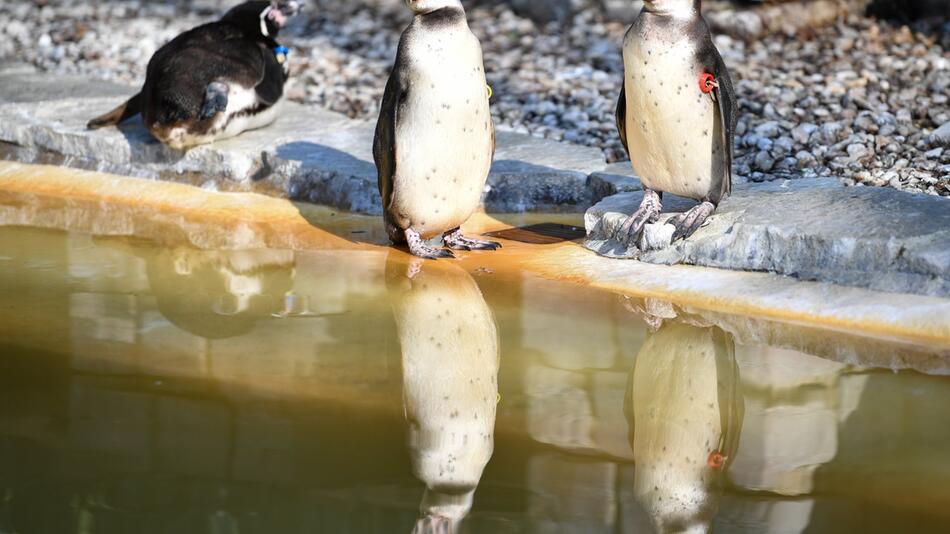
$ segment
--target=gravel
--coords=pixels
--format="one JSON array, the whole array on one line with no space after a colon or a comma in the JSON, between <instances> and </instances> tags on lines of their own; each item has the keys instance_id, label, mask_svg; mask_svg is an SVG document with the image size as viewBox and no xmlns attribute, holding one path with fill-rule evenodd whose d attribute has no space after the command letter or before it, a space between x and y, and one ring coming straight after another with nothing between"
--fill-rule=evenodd
<instances>
[{"instance_id":1,"label":"gravel","mask_svg":"<svg viewBox=\"0 0 950 534\"><path fill-rule=\"evenodd\" d=\"M890 187L950 197L950 21L930 19L909 26L853 15L835 25L792 35L772 35L748 43L720 35L715 40L735 78L741 113L737 130L735 171L739 182L832 175L851 185ZM615 128L614 113L623 67L619 48L627 25L606 20L599 9L580 10L569 27L555 23L539 26L502 5L479 5L468 8L472 30L482 39L489 82L494 89L493 112L498 125L509 130L601 148L610 162L626 159ZM0 61L28 62L46 71L83 74L133 84L140 84L149 57L162 44L188 28L217 17L212 8L137 1L81 3L64 0L0 3L0 19L9 21L0 28ZM291 47L291 65L296 79L286 92L290 99L331 109L355 118L374 118L401 32L410 17L402 2L374 0L310 0L307 10L284 32L282 42Z\"/></svg>"}]
</instances>

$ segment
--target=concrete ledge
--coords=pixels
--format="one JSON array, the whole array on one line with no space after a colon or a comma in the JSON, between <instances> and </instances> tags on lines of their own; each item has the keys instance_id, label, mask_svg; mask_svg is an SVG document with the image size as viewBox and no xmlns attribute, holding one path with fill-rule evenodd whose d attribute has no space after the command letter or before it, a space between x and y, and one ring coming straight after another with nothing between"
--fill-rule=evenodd
<instances>
[{"instance_id":1,"label":"concrete ledge","mask_svg":"<svg viewBox=\"0 0 950 534\"><path fill-rule=\"evenodd\" d=\"M740 184L733 195L723 202L708 224L687 240L668 245L672 227L664 223L673 215L667 212L656 225L648 225L646 235L664 235L666 246L648 251L644 243L634 244L618 234L620 227L642 200L642 192L623 193L605 199L590 209L585 216L588 238L586 246L602 255L617 258L636 258L647 263L700 265L738 270L766 271L811 280L830 282L884 291L950 297L950 203L941 198L911 195L894 190L862 187L844 188L835 179L804 179L795 181ZM696 203L671 196L664 196L665 211L682 212Z\"/></svg>"},{"instance_id":2,"label":"concrete ledge","mask_svg":"<svg viewBox=\"0 0 950 534\"><path fill-rule=\"evenodd\" d=\"M182 182L213 190L254 192L329 205L343 210L374 214L382 213L371 149L375 123L349 119L341 114L284 101L278 120L273 125L230 139L181 152L170 149L151 138L138 117L116 128L87 131L85 125L90 118L108 111L136 92L135 88L81 78L38 74L28 67L13 66L0 70L0 143L5 143L0 157L30 163L48 163L147 178ZM484 197L486 208L495 212L548 211L583 211L596 200L588 181L590 174L607 166L601 152L594 148L570 145L510 132L498 131L496 156Z\"/></svg>"},{"instance_id":3,"label":"concrete ledge","mask_svg":"<svg viewBox=\"0 0 950 534\"><path fill-rule=\"evenodd\" d=\"M456 263L471 273L526 273L550 279L565 280L630 296L673 301L685 315L697 316L750 340L782 340L780 344L852 364L908 368L943 374L950 372L950 299L874 292L865 289L802 281L764 273L736 272L701 267L656 265L634 261L619 261L598 257L572 241L540 246L504 240L504 250L492 254L464 253ZM185 244L203 249L351 250L400 255L409 260L408 254L382 246L387 240L379 218L330 212L326 209L253 194L222 194L180 185L61 168L0 162L0 225L23 225L112 236L133 236L169 246ZM480 213L463 230L473 234L509 229L510 225ZM823 346L823 333L831 329L868 339L847 344L854 349ZM906 347L901 349L874 351L872 359L864 347L883 337ZM807 336L800 332L802 326L811 327ZM549 221L565 217L546 215ZM717 314L746 317L731 319Z\"/></svg>"}]
</instances>

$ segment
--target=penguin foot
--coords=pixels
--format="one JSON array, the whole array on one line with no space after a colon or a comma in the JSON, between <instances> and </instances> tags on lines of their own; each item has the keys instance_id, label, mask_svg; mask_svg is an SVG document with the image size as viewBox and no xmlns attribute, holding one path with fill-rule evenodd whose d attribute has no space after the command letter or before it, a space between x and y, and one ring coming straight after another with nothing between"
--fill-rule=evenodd
<instances>
[{"instance_id":1,"label":"penguin foot","mask_svg":"<svg viewBox=\"0 0 950 534\"><path fill-rule=\"evenodd\" d=\"M678 215L669 221L676 229L673 234L672 241L688 238L700 228L711 214L715 211L716 207L710 202L706 201Z\"/></svg>"},{"instance_id":2,"label":"penguin foot","mask_svg":"<svg viewBox=\"0 0 950 534\"><path fill-rule=\"evenodd\" d=\"M229 86L222 82L212 82L207 87L204 102L200 111L199 116L199 120L206 120L215 116L218 112L222 112L226 110L228 103Z\"/></svg>"},{"instance_id":3,"label":"penguin foot","mask_svg":"<svg viewBox=\"0 0 950 534\"><path fill-rule=\"evenodd\" d=\"M622 239L626 239L626 243L634 245L638 243L642 234L646 224L654 222L658 220L662 207L660 195L656 192L651 190L645 190L643 199L639 208L626 221L621 227L618 234Z\"/></svg>"},{"instance_id":4,"label":"penguin foot","mask_svg":"<svg viewBox=\"0 0 950 534\"><path fill-rule=\"evenodd\" d=\"M443 243L450 248L458 250L489 250L493 251L503 247L497 242L470 238L462 235L459 229L444 233Z\"/></svg>"},{"instance_id":5,"label":"penguin foot","mask_svg":"<svg viewBox=\"0 0 950 534\"><path fill-rule=\"evenodd\" d=\"M407 244L411 254L418 257L428 259L455 258L454 254L449 250L433 247L427 244L418 233L410 229L404 231Z\"/></svg>"}]
</instances>

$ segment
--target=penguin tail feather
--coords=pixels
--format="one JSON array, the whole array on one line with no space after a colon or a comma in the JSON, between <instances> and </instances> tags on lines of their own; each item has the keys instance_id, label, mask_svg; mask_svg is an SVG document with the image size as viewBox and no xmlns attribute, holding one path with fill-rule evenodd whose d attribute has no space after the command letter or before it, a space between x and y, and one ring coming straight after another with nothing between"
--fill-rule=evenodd
<instances>
[{"instance_id":1,"label":"penguin tail feather","mask_svg":"<svg viewBox=\"0 0 950 534\"><path fill-rule=\"evenodd\" d=\"M141 93L138 93L119 106L107 113L91 120L87 124L87 129L97 129L109 126L117 125L140 113L140 99Z\"/></svg>"}]
</instances>

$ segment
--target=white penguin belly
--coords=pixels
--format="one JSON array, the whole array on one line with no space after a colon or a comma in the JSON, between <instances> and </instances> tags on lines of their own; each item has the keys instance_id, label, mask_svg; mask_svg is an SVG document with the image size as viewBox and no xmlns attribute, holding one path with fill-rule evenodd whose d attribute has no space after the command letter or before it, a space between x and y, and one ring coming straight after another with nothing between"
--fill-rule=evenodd
<instances>
[{"instance_id":1,"label":"white penguin belly","mask_svg":"<svg viewBox=\"0 0 950 534\"><path fill-rule=\"evenodd\" d=\"M685 527L710 520L704 514L709 503L716 498L709 491L716 473L706 465L710 453L716 450L723 433L721 411L729 408L720 404L720 392L734 385L730 376L720 376L717 363L717 351L723 359L727 349L720 347L711 330L680 324L667 324L647 340L637 356L633 378L632 401L635 422L632 446L636 467L634 488L637 498L656 523L659 531L669 531L671 525L679 525L683 531L692 530Z\"/></svg>"},{"instance_id":2,"label":"white penguin belly","mask_svg":"<svg viewBox=\"0 0 950 534\"><path fill-rule=\"evenodd\" d=\"M411 282L411 289L394 294L393 305L402 357L404 407L409 426L409 448L415 474L431 491L455 493L474 490L492 454L497 398L498 344L496 327L490 310L471 276L458 266L427 266Z\"/></svg>"},{"instance_id":3,"label":"white penguin belly","mask_svg":"<svg viewBox=\"0 0 950 534\"><path fill-rule=\"evenodd\" d=\"M693 46L685 39L674 44L644 41L635 37L628 39L624 47L627 142L633 166L646 188L701 200L720 186L724 172L725 158L718 108L712 97L699 90L699 70L696 63Z\"/></svg>"},{"instance_id":4,"label":"white penguin belly","mask_svg":"<svg viewBox=\"0 0 950 534\"><path fill-rule=\"evenodd\" d=\"M397 113L396 132L396 172L393 185L393 208L401 222L427 238L461 226L478 207L491 164L493 127L491 119L481 49L477 40L465 26L428 34L422 34L410 44L409 89L406 100Z\"/></svg>"}]
</instances>

